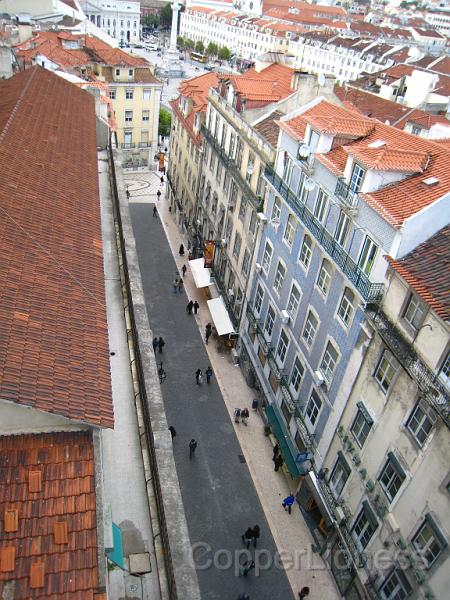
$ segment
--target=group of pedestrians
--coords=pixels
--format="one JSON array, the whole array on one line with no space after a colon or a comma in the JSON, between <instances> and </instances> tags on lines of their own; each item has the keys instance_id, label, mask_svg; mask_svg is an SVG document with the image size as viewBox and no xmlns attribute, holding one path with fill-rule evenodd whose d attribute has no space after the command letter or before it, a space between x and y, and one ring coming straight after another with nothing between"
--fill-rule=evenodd
<instances>
[{"instance_id":1,"label":"group of pedestrians","mask_svg":"<svg viewBox=\"0 0 450 600\"><path fill-rule=\"evenodd\" d=\"M186 311L188 315L192 315L193 310L195 315L196 315L200 306L197 301L193 302L195 301L190 300L187 305L186 307Z\"/></svg>"},{"instance_id":2,"label":"group of pedestrians","mask_svg":"<svg viewBox=\"0 0 450 600\"><path fill-rule=\"evenodd\" d=\"M259 540L260 534L260 528L257 524L252 528L253 527L248 527L244 534L241 537L244 544L249 548L251 542L253 541L253 544L256 549L258 538Z\"/></svg>"},{"instance_id":3,"label":"group of pedestrians","mask_svg":"<svg viewBox=\"0 0 450 600\"><path fill-rule=\"evenodd\" d=\"M273 451L273 455L272 460L274 463L274 469L277 473L279 470L283 465L284 464L284 460L281 454L280 449L278 443L274 446Z\"/></svg>"},{"instance_id":4,"label":"group of pedestrians","mask_svg":"<svg viewBox=\"0 0 450 600\"><path fill-rule=\"evenodd\" d=\"M196 383L197 385L201 385L203 381L203 374L202 369L198 368L195 373ZM210 365L209 364L207 368L205 371L206 380L207 384L210 384L212 376L213 376L213 371Z\"/></svg>"},{"instance_id":5,"label":"group of pedestrians","mask_svg":"<svg viewBox=\"0 0 450 600\"><path fill-rule=\"evenodd\" d=\"M177 290L181 294L184 288L184 283L182 278L181 277L179 278L176 277L173 282L173 293L177 294Z\"/></svg>"},{"instance_id":6,"label":"group of pedestrians","mask_svg":"<svg viewBox=\"0 0 450 600\"><path fill-rule=\"evenodd\" d=\"M156 349L158 348L160 355L163 351L163 349L165 345L165 341L164 340L160 335L159 338L155 336L152 343L154 352L156 353Z\"/></svg>"},{"instance_id":7,"label":"group of pedestrians","mask_svg":"<svg viewBox=\"0 0 450 600\"><path fill-rule=\"evenodd\" d=\"M239 423L242 422L246 427L249 416L249 410L246 408L242 409L238 408L235 408L234 413L234 417L235 423Z\"/></svg>"}]
</instances>

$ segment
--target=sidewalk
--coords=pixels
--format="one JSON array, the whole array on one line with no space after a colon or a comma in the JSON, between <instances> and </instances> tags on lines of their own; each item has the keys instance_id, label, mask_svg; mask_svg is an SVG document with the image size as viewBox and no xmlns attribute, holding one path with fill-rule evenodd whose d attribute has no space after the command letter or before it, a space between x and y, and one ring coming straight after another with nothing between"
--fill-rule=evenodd
<instances>
[{"instance_id":1,"label":"sidewalk","mask_svg":"<svg viewBox=\"0 0 450 600\"><path fill-rule=\"evenodd\" d=\"M305 584L311 588L311 598L323 598L329 600L337 600L340 596L336 589L333 578L320 556L312 552L314 541L297 506L291 516L281 506L281 500L292 491L291 482L280 472L275 472L273 468L271 440L263 434L263 422L260 416L251 410L251 403L255 395L255 391L248 387L240 369L232 364L229 356L217 352L215 343L211 340L209 345L205 347L218 384L221 390L230 418L230 422L234 428L275 542L285 564L288 578L295 595ZM180 272L183 264L187 264L187 255L182 258L178 256L178 248L182 242L187 249L187 239L181 235L168 208L164 186L160 186L159 177L156 173L127 173L124 178L129 184L130 202L156 203L161 221ZM188 268L184 280L187 297L199 301L200 307L199 313L195 318L202 334L205 326L211 319L203 293L196 288ZM251 414L247 428L242 424L235 424L232 415L236 406L249 408ZM156 201L156 193L159 188L162 192L161 200ZM294 566L288 564L295 559L299 562Z\"/></svg>"}]
</instances>

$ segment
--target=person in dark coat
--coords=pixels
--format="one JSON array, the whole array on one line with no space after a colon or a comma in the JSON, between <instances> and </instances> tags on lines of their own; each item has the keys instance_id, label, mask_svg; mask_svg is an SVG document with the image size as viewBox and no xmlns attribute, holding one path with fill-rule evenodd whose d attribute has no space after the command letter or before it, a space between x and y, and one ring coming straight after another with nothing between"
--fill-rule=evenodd
<instances>
[{"instance_id":1,"label":"person in dark coat","mask_svg":"<svg viewBox=\"0 0 450 600\"><path fill-rule=\"evenodd\" d=\"M171 434L172 439L174 439L175 436L176 438L177 433L174 427L173 426L169 426L169 428L168 428Z\"/></svg>"},{"instance_id":2,"label":"person in dark coat","mask_svg":"<svg viewBox=\"0 0 450 600\"><path fill-rule=\"evenodd\" d=\"M183 256L185 251L184 250L184 246L182 243L179 248L179 255L182 256Z\"/></svg>"},{"instance_id":3,"label":"person in dark coat","mask_svg":"<svg viewBox=\"0 0 450 600\"><path fill-rule=\"evenodd\" d=\"M152 343L154 352L156 352L156 348L158 347L158 338L156 337L154 337Z\"/></svg>"},{"instance_id":4,"label":"person in dark coat","mask_svg":"<svg viewBox=\"0 0 450 600\"><path fill-rule=\"evenodd\" d=\"M197 445L197 441L195 439L191 439L191 440L189 443L189 457L190 459L194 456Z\"/></svg>"},{"instance_id":5,"label":"person in dark coat","mask_svg":"<svg viewBox=\"0 0 450 600\"><path fill-rule=\"evenodd\" d=\"M193 305L195 315L196 314L197 314L199 307L200 307L197 301L195 301Z\"/></svg>"},{"instance_id":6,"label":"person in dark coat","mask_svg":"<svg viewBox=\"0 0 450 600\"><path fill-rule=\"evenodd\" d=\"M284 462L283 458L282 458L281 454L278 454L275 458L274 463L275 467L274 468L275 471L279 471L279 469L283 466Z\"/></svg>"},{"instance_id":7,"label":"person in dark coat","mask_svg":"<svg viewBox=\"0 0 450 600\"><path fill-rule=\"evenodd\" d=\"M162 175L160 178L160 183L162 186L164 182L164 178Z\"/></svg>"},{"instance_id":8,"label":"person in dark coat","mask_svg":"<svg viewBox=\"0 0 450 600\"><path fill-rule=\"evenodd\" d=\"M165 346L165 342L161 336L160 336L158 340L158 345L159 353L161 354L163 351L163 347Z\"/></svg>"},{"instance_id":9,"label":"person in dark coat","mask_svg":"<svg viewBox=\"0 0 450 600\"><path fill-rule=\"evenodd\" d=\"M190 300L186 307L186 312L187 312L189 316L190 314L191 316L192 312L194 304L192 300Z\"/></svg>"},{"instance_id":10,"label":"person in dark coat","mask_svg":"<svg viewBox=\"0 0 450 600\"><path fill-rule=\"evenodd\" d=\"M241 410L241 418L242 422L246 427L247 425L247 421L249 417L249 412L247 408L245 408Z\"/></svg>"},{"instance_id":11,"label":"person in dark coat","mask_svg":"<svg viewBox=\"0 0 450 600\"><path fill-rule=\"evenodd\" d=\"M173 293L177 293L178 287L178 278L175 278L173 282Z\"/></svg>"},{"instance_id":12,"label":"person in dark coat","mask_svg":"<svg viewBox=\"0 0 450 600\"><path fill-rule=\"evenodd\" d=\"M130 197L130 193L128 189L126 189L126 196L128 200Z\"/></svg>"},{"instance_id":13,"label":"person in dark coat","mask_svg":"<svg viewBox=\"0 0 450 600\"><path fill-rule=\"evenodd\" d=\"M156 196L157 194L157 199L160 200L161 195L161 191L158 189L157 193Z\"/></svg>"},{"instance_id":14,"label":"person in dark coat","mask_svg":"<svg viewBox=\"0 0 450 600\"><path fill-rule=\"evenodd\" d=\"M277 442L273 448L273 462L278 454L279 454L280 450L279 445Z\"/></svg>"},{"instance_id":15,"label":"person in dark coat","mask_svg":"<svg viewBox=\"0 0 450 600\"><path fill-rule=\"evenodd\" d=\"M209 365L206 370L205 372L207 383L208 384L210 384L210 381L213 374L213 371L210 365Z\"/></svg>"},{"instance_id":16,"label":"person in dark coat","mask_svg":"<svg viewBox=\"0 0 450 600\"><path fill-rule=\"evenodd\" d=\"M154 205L153 210L153 217L157 218L158 214L156 205Z\"/></svg>"},{"instance_id":17,"label":"person in dark coat","mask_svg":"<svg viewBox=\"0 0 450 600\"><path fill-rule=\"evenodd\" d=\"M197 371L195 373L196 381L197 385L200 385L202 381L202 373L201 369L197 369Z\"/></svg>"},{"instance_id":18,"label":"person in dark coat","mask_svg":"<svg viewBox=\"0 0 450 600\"><path fill-rule=\"evenodd\" d=\"M299 600L303 600L305 597L309 596L310 591L309 587L306 586L302 588L299 593Z\"/></svg>"},{"instance_id":19,"label":"person in dark coat","mask_svg":"<svg viewBox=\"0 0 450 600\"><path fill-rule=\"evenodd\" d=\"M184 283L181 277L178 282L178 292L181 293L182 293L184 285Z\"/></svg>"},{"instance_id":20,"label":"person in dark coat","mask_svg":"<svg viewBox=\"0 0 450 600\"><path fill-rule=\"evenodd\" d=\"M182 270L183 277L187 276L186 275L187 268L185 264L184 263L181 270Z\"/></svg>"},{"instance_id":21,"label":"person in dark coat","mask_svg":"<svg viewBox=\"0 0 450 600\"><path fill-rule=\"evenodd\" d=\"M257 540L259 539L260 535L260 527L257 525L253 526L252 535L254 545L255 549L257 545Z\"/></svg>"},{"instance_id":22,"label":"person in dark coat","mask_svg":"<svg viewBox=\"0 0 450 600\"><path fill-rule=\"evenodd\" d=\"M253 537L253 531L251 527L248 527L244 534L241 537L242 540L248 549L249 548L251 541Z\"/></svg>"},{"instance_id":23,"label":"person in dark coat","mask_svg":"<svg viewBox=\"0 0 450 600\"><path fill-rule=\"evenodd\" d=\"M211 336L212 331L212 327L211 323L208 323L205 328L205 343L208 344L209 337Z\"/></svg>"},{"instance_id":24,"label":"person in dark coat","mask_svg":"<svg viewBox=\"0 0 450 600\"><path fill-rule=\"evenodd\" d=\"M253 569L255 569L255 562L252 560L248 560L240 569L240 574L244 576L247 576L249 572Z\"/></svg>"}]
</instances>

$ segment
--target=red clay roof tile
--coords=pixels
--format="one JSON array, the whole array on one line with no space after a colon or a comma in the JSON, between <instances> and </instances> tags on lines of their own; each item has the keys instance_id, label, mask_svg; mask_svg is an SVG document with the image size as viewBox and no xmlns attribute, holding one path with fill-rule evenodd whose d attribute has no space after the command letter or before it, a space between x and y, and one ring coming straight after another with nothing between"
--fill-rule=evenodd
<instances>
[{"instance_id":1,"label":"red clay roof tile","mask_svg":"<svg viewBox=\"0 0 450 600\"><path fill-rule=\"evenodd\" d=\"M10 509L5 511L4 520L4 531L8 533L18 531L18 509Z\"/></svg>"}]
</instances>

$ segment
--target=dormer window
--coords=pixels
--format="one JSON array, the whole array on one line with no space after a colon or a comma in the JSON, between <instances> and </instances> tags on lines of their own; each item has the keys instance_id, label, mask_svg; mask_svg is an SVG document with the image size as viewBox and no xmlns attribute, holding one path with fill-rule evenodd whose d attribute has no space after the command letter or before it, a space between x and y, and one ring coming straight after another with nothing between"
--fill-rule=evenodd
<instances>
[{"instance_id":1,"label":"dormer window","mask_svg":"<svg viewBox=\"0 0 450 600\"><path fill-rule=\"evenodd\" d=\"M350 184L349 186L350 190L356 193L360 191L364 177L366 172L359 164L355 164L353 168L350 180Z\"/></svg>"},{"instance_id":2,"label":"dormer window","mask_svg":"<svg viewBox=\"0 0 450 600\"><path fill-rule=\"evenodd\" d=\"M128 77L131 78L133 78L133 69L129 69L128 73Z\"/></svg>"},{"instance_id":3,"label":"dormer window","mask_svg":"<svg viewBox=\"0 0 450 600\"><path fill-rule=\"evenodd\" d=\"M116 68L115 73L116 77L120 77L120 69Z\"/></svg>"}]
</instances>

